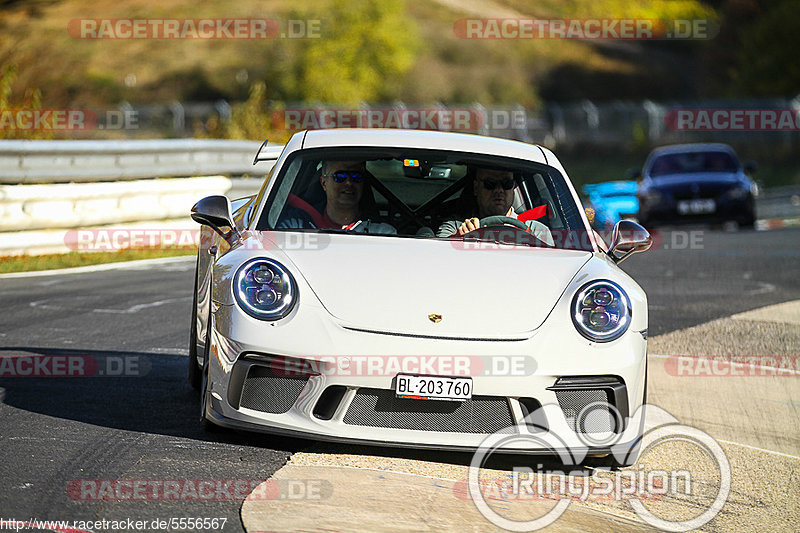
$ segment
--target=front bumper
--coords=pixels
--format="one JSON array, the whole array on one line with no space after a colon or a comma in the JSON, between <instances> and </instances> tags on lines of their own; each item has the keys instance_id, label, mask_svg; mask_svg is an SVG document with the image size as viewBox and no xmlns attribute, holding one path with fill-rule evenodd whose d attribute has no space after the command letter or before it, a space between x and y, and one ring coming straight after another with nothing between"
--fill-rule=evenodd
<instances>
[{"instance_id":1,"label":"front bumper","mask_svg":"<svg viewBox=\"0 0 800 533\"><path fill-rule=\"evenodd\" d=\"M723 197L707 198L715 201L715 209L713 213L697 214L685 214L678 211L678 201L670 198L660 203L648 205L644 202L640 202L639 221L651 225L715 224L731 221L735 221L743 225L751 225L755 220L755 201L751 196L741 199L727 199Z\"/></svg>"},{"instance_id":2,"label":"front bumper","mask_svg":"<svg viewBox=\"0 0 800 533\"><path fill-rule=\"evenodd\" d=\"M541 328L525 339L484 341L423 338L356 331L333 321L322 308L306 308L284 326L254 324L234 306L220 306L212 319L207 417L220 426L328 441L371 445L460 451L477 450L488 436L500 430L531 437L512 441L499 452L549 454L567 450L574 455L624 454L637 443L642 431L640 421L628 419L643 403L645 375L646 343L643 333L630 330L617 340L606 344L593 343L572 332ZM346 369L358 358L397 359L401 361L421 357L439 361L466 358L473 383L473 403L394 399L395 370L389 365L357 372ZM600 399L608 400L610 416L600 415L600 425L585 426L578 418L580 409ZM278 371L288 359L296 369L296 361L310 361L312 368L326 371L291 375ZM225 324L225 334L215 324ZM448 375L446 372L421 372Z\"/></svg>"}]
</instances>

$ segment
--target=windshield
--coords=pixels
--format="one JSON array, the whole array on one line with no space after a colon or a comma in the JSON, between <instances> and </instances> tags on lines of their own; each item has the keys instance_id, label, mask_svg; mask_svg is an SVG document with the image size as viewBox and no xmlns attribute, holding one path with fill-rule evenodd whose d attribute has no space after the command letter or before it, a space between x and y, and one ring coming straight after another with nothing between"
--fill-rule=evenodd
<instances>
[{"instance_id":1,"label":"windshield","mask_svg":"<svg viewBox=\"0 0 800 533\"><path fill-rule=\"evenodd\" d=\"M654 177L672 174L678 174L712 172L723 172L727 173L736 172L739 167L738 161L729 153L717 151L709 151L707 152L693 152L666 154L655 158L650 167L650 176Z\"/></svg>"},{"instance_id":2,"label":"windshield","mask_svg":"<svg viewBox=\"0 0 800 533\"><path fill-rule=\"evenodd\" d=\"M400 237L437 238L464 238L456 232L458 227L466 218L505 215L523 221L513 230L531 233L546 246L591 250L580 213L562 175L554 168L528 161L461 152L395 148L327 148L303 150L291 155L282 167L257 225L258 230L334 232ZM501 223L515 222L501 219Z\"/></svg>"}]
</instances>

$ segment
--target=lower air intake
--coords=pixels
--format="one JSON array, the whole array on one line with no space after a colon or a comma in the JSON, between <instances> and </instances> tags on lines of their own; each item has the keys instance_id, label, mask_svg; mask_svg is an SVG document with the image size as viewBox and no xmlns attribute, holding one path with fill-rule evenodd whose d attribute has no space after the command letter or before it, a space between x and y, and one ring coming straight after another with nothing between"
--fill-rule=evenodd
<instances>
[{"instance_id":1,"label":"lower air intake","mask_svg":"<svg viewBox=\"0 0 800 533\"><path fill-rule=\"evenodd\" d=\"M308 377L294 377L276 376L269 368L256 366L252 366L249 371L243 387L240 405L247 408L271 414L280 414L288 412L299 396L306 384Z\"/></svg>"},{"instance_id":2,"label":"lower air intake","mask_svg":"<svg viewBox=\"0 0 800 533\"><path fill-rule=\"evenodd\" d=\"M487 396L475 396L470 400L461 402L438 400L424 400L397 398L392 390L363 388L358 390L343 419L346 424L375 427L442 432L479 433L491 433L513 425L514 421L505 397Z\"/></svg>"},{"instance_id":3,"label":"lower air intake","mask_svg":"<svg viewBox=\"0 0 800 533\"><path fill-rule=\"evenodd\" d=\"M572 430L580 433L615 432L616 424L615 412L610 409L608 394L604 389L589 389L587 390L556 390L556 397L567 421Z\"/></svg>"}]
</instances>

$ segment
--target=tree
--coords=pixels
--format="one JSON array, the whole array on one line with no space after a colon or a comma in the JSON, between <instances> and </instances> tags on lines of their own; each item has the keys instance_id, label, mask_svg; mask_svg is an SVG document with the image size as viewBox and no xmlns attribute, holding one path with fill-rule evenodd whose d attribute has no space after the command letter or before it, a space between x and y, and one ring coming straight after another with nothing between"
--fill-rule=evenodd
<instances>
[{"instance_id":1,"label":"tree","mask_svg":"<svg viewBox=\"0 0 800 533\"><path fill-rule=\"evenodd\" d=\"M298 96L304 100L341 104L357 104L362 101L375 101L383 96L384 88L409 70L414 63L417 53L417 28L414 21L407 16L402 0L335 0L327 15L322 17L324 34L320 39L308 38L300 53L300 61L295 88Z\"/></svg>"},{"instance_id":2,"label":"tree","mask_svg":"<svg viewBox=\"0 0 800 533\"><path fill-rule=\"evenodd\" d=\"M770 2L766 11L744 35L740 63L739 83L746 92L754 96L794 97L800 92L800 64L797 60L797 52L800 48L800 33L796 29L797 13L797 4L795 0L778 0Z\"/></svg>"}]
</instances>

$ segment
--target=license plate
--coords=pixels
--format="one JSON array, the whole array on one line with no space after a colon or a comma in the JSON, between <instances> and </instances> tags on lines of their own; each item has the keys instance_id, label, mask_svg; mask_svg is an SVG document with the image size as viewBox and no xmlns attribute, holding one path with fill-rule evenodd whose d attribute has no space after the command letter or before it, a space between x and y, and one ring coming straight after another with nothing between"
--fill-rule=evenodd
<instances>
[{"instance_id":1,"label":"license plate","mask_svg":"<svg viewBox=\"0 0 800 533\"><path fill-rule=\"evenodd\" d=\"M398 374L396 381L396 397L403 398L434 400L463 401L470 399L472 392L472 377L461 377L457 378L436 376L419 376Z\"/></svg>"},{"instance_id":2,"label":"license plate","mask_svg":"<svg viewBox=\"0 0 800 533\"><path fill-rule=\"evenodd\" d=\"M678 202L678 212L681 214L704 214L713 213L716 208L714 199L695 199L697 200L682 201Z\"/></svg>"}]
</instances>

